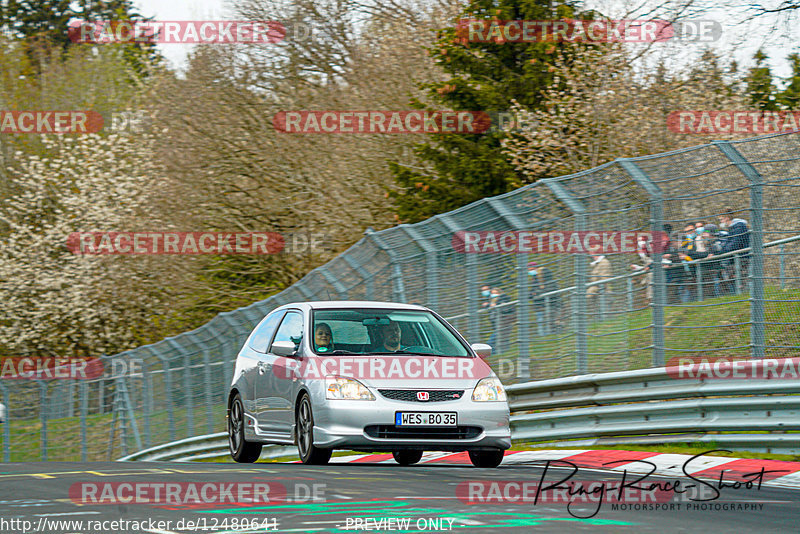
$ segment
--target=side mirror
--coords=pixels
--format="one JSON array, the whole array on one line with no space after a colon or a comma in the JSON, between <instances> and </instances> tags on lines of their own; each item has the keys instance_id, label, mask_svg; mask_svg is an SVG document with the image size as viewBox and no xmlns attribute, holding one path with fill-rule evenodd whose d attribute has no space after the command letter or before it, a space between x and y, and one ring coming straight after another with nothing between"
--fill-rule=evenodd
<instances>
[{"instance_id":1,"label":"side mirror","mask_svg":"<svg viewBox=\"0 0 800 534\"><path fill-rule=\"evenodd\" d=\"M471 345L472 350L482 359L488 358L492 353L492 348L490 345L482 343L476 343Z\"/></svg>"},{"instance_id":2,"label":"side mirror","mask_svg":"<svg viewBox=\"0 0 800 534\"><path fill-rule=\"evenodd\" d=\"M284 357L290 357L295 356L297 350L297 346L291 341L277 341L272 344L271 351L273 354Z\"/></svg>"}]
</instances>

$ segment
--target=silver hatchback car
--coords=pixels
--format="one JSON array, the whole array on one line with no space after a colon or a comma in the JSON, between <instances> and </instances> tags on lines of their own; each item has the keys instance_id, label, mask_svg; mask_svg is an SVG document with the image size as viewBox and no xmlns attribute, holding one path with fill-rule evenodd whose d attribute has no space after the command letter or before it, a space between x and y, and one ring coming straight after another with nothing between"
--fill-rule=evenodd
<instances>
[{"instance_id":1,"label":"silver hatchback car","mask_svg":"<svg viewBox=\"0 0 800 534\"><path fill-rule=\"evenodd\" d=\"M470 346L458 332L436 313L422 306L382 302L330 301L287 304L273 311L257 325L238 354L227 407L227 424L231 456L238 462L255 462L261 453L262 444L297 445L301 460L307 464L326 464L335 448L368 452L390 451L400 465L418 463L424 450L467 451L474 466L495 467L501 463L505 450L510 447L509 409L503 385L483 359L491 354L491 346L480 344Z\"/></svg>"}]
</instances>

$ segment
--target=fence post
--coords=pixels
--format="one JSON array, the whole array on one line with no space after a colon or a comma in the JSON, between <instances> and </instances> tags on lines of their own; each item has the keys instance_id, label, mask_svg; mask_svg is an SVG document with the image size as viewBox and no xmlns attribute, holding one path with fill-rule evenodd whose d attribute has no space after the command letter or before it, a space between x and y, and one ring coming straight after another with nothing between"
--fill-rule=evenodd
<instances>
[{"instance_id":1,"label":"fence post","mask_svg":"<svg viewBox=\"0 0 800 534\"><path fill-rule=\"evenodd\" d=\"M167 400L168 423L169 441L176 441L176 435L174 411L174 400L173 395L174 389L172 385L172 379L171 370L168 359L159 354L154 352L154 354L160 361L164 370L165 392L165 396Z\"/></svg>"},{"instance_id":2,"label":"fence post","mask_svg":"<svg viewBox=\"0 0 800 534\"><path fill-rule=\"evenodd\" d=\"M479 305L477 263L477 259L475 254L465 254L466 258L467 298L468 320L468 330L470 338L470 343L476 343L481 342L479 329L479 315L478 317Z\"/></svg>"},{"instance_id":3,"label":"fence post","mask_svg":"<svg viewBox=\"0 0 800 534\"><path fill-rule=\"evenodd\" d=\"M438 262L437 249L412 226L404 224L398 227L407 234L425 253L426 265L426 306L435 309L438 307Z\"/></svg>"},{"instance_id":4,"label":"fence post","mask_svg":"<svg viewBox=\"0 0 800 534\"><path fill-rule=\"evenodd\" d=\"M365 300L373 300L373 279L369 272L348 254L344 254L341 256L350 267L352 269L360 275L365 285Z\"/></svg>"},{"instance_id":5,"label":"fence post","mask_svg":"<svg viewBox=\"0 0 800 534\"><path fill-rule=\"evenodd\" d=\"M527 254L517 254L517 284L518 288L517 309L518 341L517 345L518 355L518 376L522 378L530 378L530 314L528 297L530 293L530 282L527 273ZM524 220L510 210L501 198L486 198L485 203L507 223L511 229L518 231L526 230L530 227ZM501 333L498 331L498 341Z\"/></svg>"},{"instance_id":6,"label":"fence post","mask_svg":"<svg viewBox=\"0 0 800 534\"><path fill-rule=\"evenodd\" d=\"M143 361L142 370L142 380L143 402L142 411L143 409L143 422L144 444L144 448L150 448L152 444L150 425L150 420L153 410L152 387L149 364Z\"/></svg>"},{"instance_id":7,"label":"fence post","mask_svg":"<svg viewBox=\"0 0 800 534\"><path fill-rule=\"evenodd\" d=\"M396 253L392 248L386 245L382 238L373 230L370 227L365 233L368 239L372 239L376 246L388 255L392 266L393 296L393 300L402 303L407 303L401 267Z\"/></svg>"},{"instance_id":8,"label":"fence post","mask_svg":"<svg viewBox=\"0 0 800 534\"><path fill-rule=\"evenodd\" d=\"M530 308L531 303L529 299L530 291L530 277L527 272L527 255L523 254L517 254L517 269L518 273L517 280L518 289L517 318L518 331L517 356L517 378L530 378L530 325L531 321Z\"/></svg>"},{"instance_id":9,"label":"fence post","mask_svg":"<svg viewBox=\"0 0 800 534\"><path fill-rule=\"evenodd\" d=\"M756 359L764 358L765 352L765 322L764 299L764 260L763 237L763 189L764 179L734 146L729 141L713 141L720 150L740 171L748 180L750 184L750 210L751 220L750 243L751 255L749 269L751 332L751 358Z\"/></svg>"},{"instance_id":10,"label":"fence post","mask_svg":"<svg viewBox=\"0 0 800 534\"><path fill-rule=\"evenodd\" d=\"M783 290L785 289L785 243L780 245L779 265L779 269L780 289Z\"/></svg>"},{"instance_id":11,"label":"fence post","mask_svg":"<svg viewBox=\"0 0 800 534\"><path fill-rule=\"evenodd\" d=\"M665 365L664 352L665 352L664 309L666 305L666 291L665 274L662 263L662 252L660 239L664 231L663 210L663 195L661 190L637 164L632 160L620 158L618 162L637 184L641 186L650 197L650 219L653 235L656 240L653 245L653 260L650 266L652 271L652 309L653 331L653 346L652 367L661 367Z\"/></svg>"},{"instance_id":12,"label":"fence post","mask_svg":"<svg viewBox=\"0 0 800 534\"><path fill-rule=\"evenodd\" d=\"M575 290L573 294L573 316L576 341L576 373L581 375L588 373L588 323L587 318L588 314L586 297L588 278L586 256L582 254L574 254L575 280ZM574 231L579 232L586 232L585 208L581 202L574 197L555 179L541 179L558 199L562 201L575 216Z\"/></svg>"},{"instance_id":13,"label":"fence post","mask_svg":"<svg viewBox=\"0 0 800 534\"><path fill-rule=\"evenodd\" d=\"M79 393L80 424L81 458L82 462L88 462L87 434L87 424L88 402L88 398L87 385L83 380L78 383Z\"/></svg>"},{"instance_id":14,"label":"fence post","mask_svg":"<svg viewBox=\"0 0 800 534\"><path fill-rule=\"evenodd\" d=\"M0 380L0 389L3 394L3 402L6 408L6 418L2 425L4 438L3 441L3 461L7 463L10 462L10 435L11 413L11 407L9 395L9 392L5 385Z\"/></svg>"},{"instance_id":15,"label":"fence post","mask_svg":"<svg viewBox=\"0 0 800 534\"><path fill-rule=\"evenodd\" d=\"M41 452L40 453L41 461L47 461L47 451L48 447L47 434L47 383L42 380L35 381L39 384L40 394L40 420L41 424L40 441Z\"/></svg>"},{"instance_id":16,"label":"fence post","mask_svg":"<svg viewBox=\"0 0 800 534\"><path fill-rule=\"evenodd\" d=\"M314 270L320 273L327 283L334 287L338 297L343 300L347 300L348 296L348 292L344 285L333 276L325 266L321 266Z\"/></svg>"}]
</instances>

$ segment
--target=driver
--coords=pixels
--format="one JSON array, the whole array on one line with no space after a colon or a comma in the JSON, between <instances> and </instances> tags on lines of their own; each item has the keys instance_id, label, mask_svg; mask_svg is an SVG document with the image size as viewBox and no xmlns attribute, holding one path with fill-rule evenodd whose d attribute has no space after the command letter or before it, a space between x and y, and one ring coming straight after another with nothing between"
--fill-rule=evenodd
<instances>
[{"instance_id":1,"label":"driver","mask_svg":"<svg viewBox=\"0 0 800 534\"><path fill-rule=\"evenodd\" d=\"M379 349L389 352L394 352L402 349L403 348L400 343L401 339L401 333L399 324L391 320L388 324L379 326L379 333L382 341Z\"/></svg>"},{"instance_id":2,"label":"driver","mask_svg":"<svg viewBox=\"0 0 800 534\"><path fill-rule=\"evenodd\" d=\"M316 323L314 331L314 342L318 351L323 352L334 350L332 331L330 327L327 323Z\"/></svg>"}]
</instances>

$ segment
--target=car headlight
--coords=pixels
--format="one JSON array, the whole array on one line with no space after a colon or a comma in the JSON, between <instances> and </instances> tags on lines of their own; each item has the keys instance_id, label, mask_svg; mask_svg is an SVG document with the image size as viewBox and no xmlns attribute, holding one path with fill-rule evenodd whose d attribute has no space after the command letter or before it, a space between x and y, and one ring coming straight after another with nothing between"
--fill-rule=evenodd
<instances>
[{"instance_id":1,"label":"car headlight","mask_svg":"<svg viewBox=\"0 0 800 534\"><path fill-rule=\"evenodd\" d=\"M367 400L374 401L375 397L363 384L356 380L348 378L330 376L326 378L326 398L332 400Z\"/></svg>"},{"instance_id":2,"label":"car headlight","mask_svg":"<svg viewBox=\"0 0 800 534\"><path fill-rule=\"evenodd\" d=\"M479 381L474 390L472 396L472 400L480 402L493 401L506 401L507 397L503 386L498 378L494 377L488 377Z\"/></svg>"}]
</instances>

